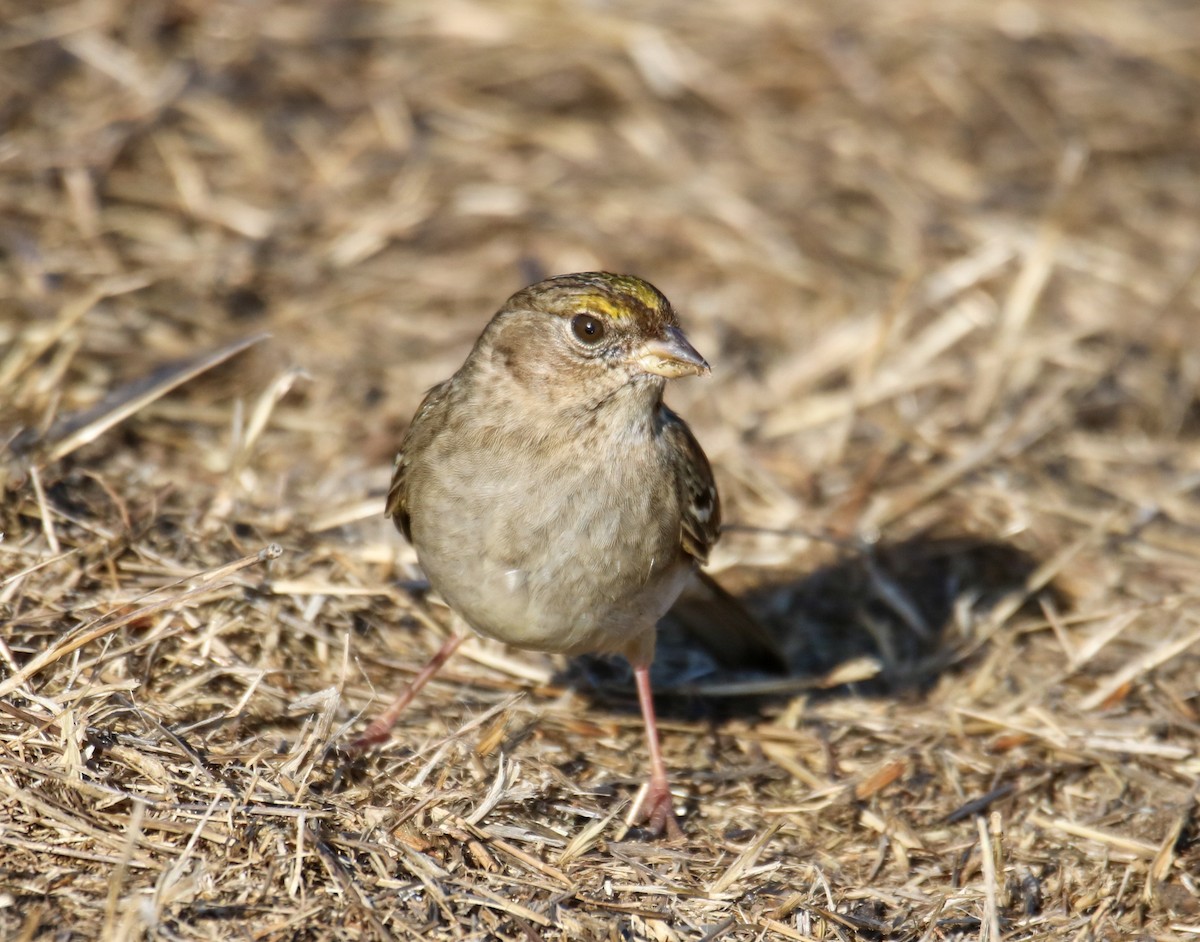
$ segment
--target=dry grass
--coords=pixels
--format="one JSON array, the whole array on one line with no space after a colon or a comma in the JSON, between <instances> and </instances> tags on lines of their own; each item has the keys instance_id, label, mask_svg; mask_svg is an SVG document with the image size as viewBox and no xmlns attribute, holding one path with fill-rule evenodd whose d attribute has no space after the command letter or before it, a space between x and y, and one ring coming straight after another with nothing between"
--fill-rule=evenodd
<instances>
[{"instance_id":1,"label":"dry grass","mask_svg":"<svg viewBox=\"0 0 1200 942\"><path fill-rule=\"evenodd\" d=\"M0 937L16 939L225 939L1186 940L1200 937L1200 670L1200 10L1192 0L832 3L239 2L86 0L47 5L0 3L0 626ZM664 632L661 662L667 753L687 809L685 847L623 835L621 816L646 765L639 720L618 674L589 691L550 659L474 645L428 688L382 754L352 761L329 756L435 647L446 612L422 593L412 554L379 516L391 452L424 387L447 374L505 295L540 274L600 267L639 272L674 299L715 376L671 392L716 463L732 524L713 566L785 643L796 673L783 681L721 675Z\"/></svg>"}]
</instances>

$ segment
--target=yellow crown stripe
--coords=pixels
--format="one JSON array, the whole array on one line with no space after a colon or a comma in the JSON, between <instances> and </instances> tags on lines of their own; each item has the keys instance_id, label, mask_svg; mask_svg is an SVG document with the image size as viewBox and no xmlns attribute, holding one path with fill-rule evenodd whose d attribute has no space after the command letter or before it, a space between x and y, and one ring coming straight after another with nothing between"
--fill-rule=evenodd
<instances>
[{"instance_id":1,"label":"yellow crown stripe","mask_svg":"<svg viewBox=\"0 0 1200 942\"><path fill-rule=\"evenodd\" d=\"M640 278L625 276L619 276L614 279L616 287L621 291L639 300L647 307L653 309L659 307L662 300L661 294L649 284Z\"/></svg>"},{"instance_id":2,"label":"yellow crown stripe","mask_svg":"<svg viewBox=\"0 0 1200 942\"><path fill-rule=\"evenodd\" d=\"M587 294L582 298L584 307L615 320L629 317L631 313L628 304L623 304L618 300L606 295L596 294Z\"/></svg>"},{"instance_id":3,"label":"yellow crown stripe","mask_svg":"<svg viewBox=\"0 0 1200 942\"><path fill-rule=\"evenodd\" d=\"M615 320L636 316L635 306L639 305L643 308L652 311L657 311L662 303L660 294L645 282L637 278L614 277L610 279L611 291L605 292L589 292L580 298L584 305Z\"/></svg>"}]
</instances>

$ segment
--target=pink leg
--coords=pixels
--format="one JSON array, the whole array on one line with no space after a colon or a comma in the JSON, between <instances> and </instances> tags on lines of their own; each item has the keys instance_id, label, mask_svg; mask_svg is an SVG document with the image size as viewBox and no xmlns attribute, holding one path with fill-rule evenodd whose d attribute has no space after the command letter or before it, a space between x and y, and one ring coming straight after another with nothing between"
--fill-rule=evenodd
<instances>
[{"instance_id":1,"label":"pink leg","mask_svg":"<svg viewBox=\"0 0 1200 942\"><path fill-rule=\"evenodd\" d=\"M672 797L666 768L661 751L650 681L649 665L635 666L634 670L640 704L644 721L651 762L651 775L640 800L631 811L629 821L633 824L645 823L646 829L657 836L665 829L669 839L682 839L683 835L674 814Z\"/></svg>"},{"instance_id":2,"label":"pink leg","mask_svg":"<svg viewBox=\"0 0 1200 942\"><path fill-rule=\"evenodd\" d=\"M399 717L416 695L454 653L464 640L464 635L452 634L424 667L420 670L409 684L384 711L372 723L364 734L353 742L351 749L355 752L363 752L385 741Z\"/></svg>"}]
</instances>

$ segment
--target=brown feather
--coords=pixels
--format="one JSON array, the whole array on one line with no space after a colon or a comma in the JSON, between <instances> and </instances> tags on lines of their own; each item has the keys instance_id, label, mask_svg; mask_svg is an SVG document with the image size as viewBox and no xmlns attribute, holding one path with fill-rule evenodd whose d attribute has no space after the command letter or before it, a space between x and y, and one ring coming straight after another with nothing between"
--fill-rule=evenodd
<instances>
[{"instance_id":1,"label":"brown feather","mask_svg":"<svg viewBox=\"0 0 1200 942\"><path fill-rule=\"evenodd\" d=\"M435 415L443 409L450 382L446 380L430 389L420 404L406 433L394 461L392 481L389 490L385 507L385 515L392 518L397 528L411 544L411 521L408 505L407 473L410 465L405 455L418 451L427 444L440 424Z\"/></svg>"},{"instance_id":2,"label":"brown feather","mask_svg":"<svg viewBox=\"0 0 1200 942\"><path fill-rule=\"evenodd\" d=\"M683 510L680 539L683 550L702 565L707 559L720 534L721 512L719 498L710 464L701 447L685 422L667 407L662 406L663 435L674 443L673 452L678 456L675 472L680 504Z\"/></svg>"},{"instance_id":3,"label":"brown feather","mask_svg":"<svg viewBox=\"0 0 1200 942\"><path fill-rule=\"evenodd\" d=\"M703 571L699 571L671 609L671 614L691 636L701 643L723 668L738 670L745 669L784 674L789 670L787 661L775 638L769 633L739 600Z\"/></svg>"}]
</instances>

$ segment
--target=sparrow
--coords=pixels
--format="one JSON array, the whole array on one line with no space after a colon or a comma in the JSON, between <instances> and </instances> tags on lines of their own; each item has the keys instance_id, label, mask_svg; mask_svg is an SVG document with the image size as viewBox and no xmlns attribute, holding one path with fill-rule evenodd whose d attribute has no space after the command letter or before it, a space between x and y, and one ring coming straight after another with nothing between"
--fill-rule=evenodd
<instances>
[{"instance_id":1,"label":"sparrow","mask_svg":"<svg viewBox=\"0 0 1200 942\"><path fill-rule=\"evenodd\" d=\"M680 835L659 739L650 680L657 624L707 557L720 533L721 507L709 460L686 423L662 402L667 380L709 374L709 365L686 338L673 307L663 294L641 278L600 271L554 276L515 293L492 318L455 374L429 391L415 413L396 458L385 510L412 545L431 586L472 631L519 648L570 655L589 653L622 654L631 662L648 743L651 776L629 818L655 834ZM465 634L456 631L355 745L366 747L384 740L405 706L461 644Z\"/></svg>"}]
</instances>

